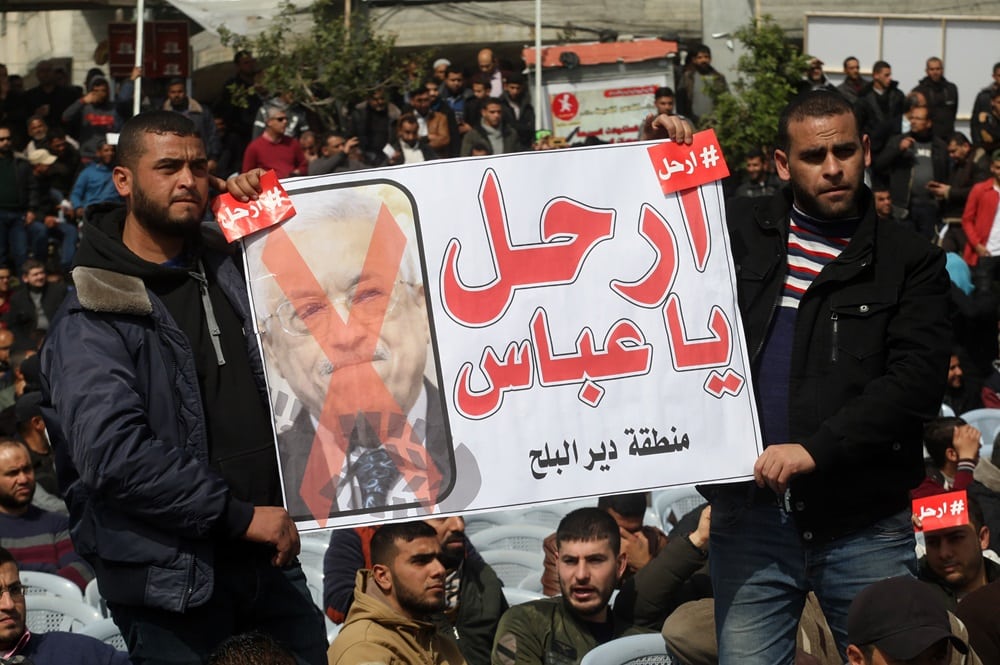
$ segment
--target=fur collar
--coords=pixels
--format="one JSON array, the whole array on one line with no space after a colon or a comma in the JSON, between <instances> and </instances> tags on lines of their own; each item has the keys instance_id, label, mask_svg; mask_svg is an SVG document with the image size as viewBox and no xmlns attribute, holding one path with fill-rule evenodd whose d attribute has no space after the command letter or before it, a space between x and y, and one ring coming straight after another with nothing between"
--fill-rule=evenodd
<instances>
[{"instance_id":1,"label":"fur collar","mask_svg":"<svg viewBox=\"0 0 1000 665\"><path fill-rule=\"evenodd\" d=\"M104 269L84 266L79 266L74 269L72 274L81 306L89 311L147 316L152 313L152 304L142 279Z\"/></svg>"}]
</instances>

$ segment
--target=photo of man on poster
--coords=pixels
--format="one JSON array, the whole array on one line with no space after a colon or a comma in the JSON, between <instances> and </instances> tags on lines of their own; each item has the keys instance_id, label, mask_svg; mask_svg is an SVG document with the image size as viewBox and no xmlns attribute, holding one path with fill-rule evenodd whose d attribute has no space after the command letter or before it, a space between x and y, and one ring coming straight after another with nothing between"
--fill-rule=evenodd
<instances>
[{"instance_id":1,"label":"photo of man on poster","mask_svg":"<svg viewBox=\"0 0 1000 665\"><path fill-rule=\"evenodd\" d=\"M247 241L246 254L249 282L274 407L276 382L283 381L302 406L289 425L276 427L280 465L287 508L296 521L322 520L343 513L383 513L402 509L430 508L446 496L454 484L454 456L438 384L429 310L415 229L414 205L403 189L386 183L295 193L295 217Z\"/></svg>"}]
</instances>

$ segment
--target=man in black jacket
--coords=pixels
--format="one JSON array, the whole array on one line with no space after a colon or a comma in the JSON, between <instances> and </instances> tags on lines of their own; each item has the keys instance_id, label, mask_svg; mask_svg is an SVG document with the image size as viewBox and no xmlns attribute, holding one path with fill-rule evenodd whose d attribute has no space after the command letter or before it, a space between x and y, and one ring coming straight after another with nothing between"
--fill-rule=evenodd
<instances>
[{"instance_id":1,"label":"man in black jacket","mask_svg":"<svg viewBox=\"0 0 1000 665\"><path fill-rule=\"evenodd\" d=\"M40 198L37 184L30 163L14 154L13 133L9 125L0 125L0 265L6 265L10 259L16 271L26 259L28 246L27 229L30 225L35 224L40 206Z\"/></svg>"},{"instance_id":2,"label":"man in black jacket","mask_svg":"<svg viewBox=\"0 0 1000 665\"><path fill-rule=\"evenodd\" d=\"M132 663L204 662L217 645L232 634L256 629L270 634L290 648L302 663L325 664L326 642L320 610L312 604L303 573L295 560L299 547L298 534L282 503L259 350L254 339L243 278L228 255L207 248L198 235L208 198L209 179L206 149L192 121L175 112L157 111L133 117L122 131L113 181L128 207L97 210L90 216L73 272L76 288L52 322L42 357L43 413L56 456L59 481L70 510L70 528L78 552L92 564L109 607L128 644ZM259 172L228 183L229 191L254 192ZM228 186L215 178L214 187Z\"/></svg>"},{"instance_id":3,"label":"man in black jacket","mask_svg":"<svg viewBox=\"0 0 1000 665\"><path fill-rule=\"evenodd\" d=\"M790 185L771 198L746 201L728 212L739 299L759 407L765 448L754 467L755 481L710 487L712 518L710 543L720 663L790 663L794 657L796 629L808 591L816 592L843 658L847 645L846 618L849 601L872 580L916 571L908 492L923 478L921 426L940 407L949 356L947 312L948 282L943 253L905 228L877 222L871 192L862 184L871 149L848 102L840 94L818 91L795 98L781 115L775 158L778 175Z\"/></svg>"}]
</instances>

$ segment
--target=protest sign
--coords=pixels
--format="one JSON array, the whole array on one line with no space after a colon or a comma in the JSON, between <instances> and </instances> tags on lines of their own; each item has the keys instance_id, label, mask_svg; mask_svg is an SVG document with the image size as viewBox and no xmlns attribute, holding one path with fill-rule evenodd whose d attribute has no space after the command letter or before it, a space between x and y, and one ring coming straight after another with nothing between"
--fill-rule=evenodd
<instances>
[{"instance_id":1,"label":"protest sign","mask_svg":"<svg viewBox=\"0 0 1000 665\"><path fill-rule=\"evenodd\" d=\"M927 532L969 524L969 519L967 495L965 490L943 493L912 500L912 513L920 518L921 528L914 530Z\"/></svg>"},{"instance_id":2,"label":"protest sign","mask_svg":"<svg viewBox=\"0 0 1000 665\"><path fill-rule=\"evenodd\" d=\"M270 390L286 505L301 529L362 524L443 512L469 512L668 486L747 479L762 448L725 227L720 178L727 172L713 135L705 133L691 146L643 143L445 161L283 182L297 213L288 221L245 238L247 277Z\"/></svg>"}]
</instances>

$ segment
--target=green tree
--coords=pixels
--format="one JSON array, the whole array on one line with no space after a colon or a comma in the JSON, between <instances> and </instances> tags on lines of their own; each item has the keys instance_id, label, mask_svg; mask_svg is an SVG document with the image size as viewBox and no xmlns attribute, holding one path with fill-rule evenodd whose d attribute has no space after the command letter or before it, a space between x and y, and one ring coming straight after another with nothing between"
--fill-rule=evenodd
<instances>
[{"instance_id":1,"label":"green tree","mask_svg":"<svg viewBox=\"0 0 1000 665\"><path fill-rule=\"evenodd\" d=\"M807 66L808 58L786 39L783 31L769 15L765 15L756 23L752 23L737 30L734 35L747 50L738 60L736 81L730 86L730 90L717 96L713 113L702 122L714 129L731 169L742 163L742 158L750 149L774 145L779 117L783 108L796 93L796 85L802 78Z\"/></svg>"},{"instance_id":2,"label":"green tree","mask_svg":"<svg viewBox=\"0 0 1000 665\"><path fill-rule=\"evenodd\" d=\"M284 2L277 16L265 31L251 37L236 34L223 28L219 30L222 43L236 50L246 49L252 52L261 66L262 77L261 84L272 93L287 92L293 99L319 115L328 128L337 128L340 124L343 110L352 104L362 100L375 88L406 85L407 79L404 64L395 53L395 35L377 35L367 15L361 13L351 14L349 28L345 24L341 0L316 0L303 12L290 2ZM408 61L423 64L426 56L409 56ZM300 13L307 13L309 21L301 20Z\"/></svg>"}]
</instances>

